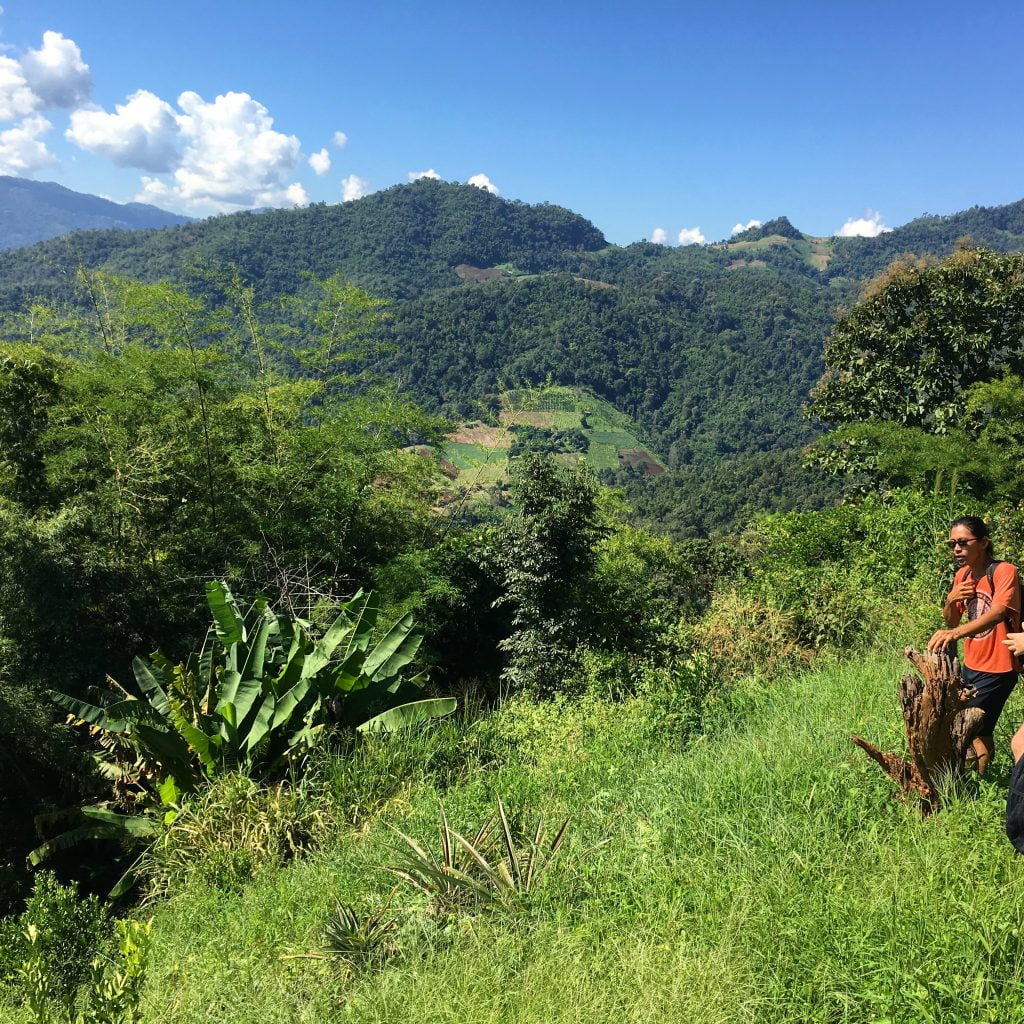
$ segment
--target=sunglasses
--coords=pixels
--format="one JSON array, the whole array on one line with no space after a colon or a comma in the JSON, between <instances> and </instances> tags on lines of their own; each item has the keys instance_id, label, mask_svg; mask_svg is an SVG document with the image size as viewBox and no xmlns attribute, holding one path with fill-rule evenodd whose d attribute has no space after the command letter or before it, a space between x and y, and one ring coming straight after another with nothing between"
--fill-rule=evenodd
<instances>
[{"instance_id":1,"label":"sunglasses","mask_svg":"<svg viewBox=\"0 0 1024 1024\"><path fill-rule=\"evenodd\" d=\"M945 542L947 547L952 550L958 547L969 547L969 545L977 541L980 538L970 538L966 539L948 540Z\"/></svg>"}]
</instances>

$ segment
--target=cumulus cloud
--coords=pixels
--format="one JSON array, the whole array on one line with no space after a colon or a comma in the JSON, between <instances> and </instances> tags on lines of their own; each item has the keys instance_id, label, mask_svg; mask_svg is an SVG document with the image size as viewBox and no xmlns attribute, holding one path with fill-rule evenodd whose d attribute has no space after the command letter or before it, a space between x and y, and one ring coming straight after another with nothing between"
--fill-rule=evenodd
<instances>
[{"instance_id":1,"label":"cumulus cloud","mask_svg":"<svg viewBox=\"0 0 1024 1024\"><path fill-rule=\"evenodd\" d=\"M89 66L83 61L79 48L74 41L66 38L60 32L46 31L43 35L43 44L38 50L29 50L20 61L26 82L38 98L41 108L68 108L76 106L88 99L91 91L91 79Z\"/></svg>"},{"instance_id":2,"label":"cumulus cloud","mask_svg":"<svg viewBox=\"0 0 1024 1024\"><path fill-rule=\"evenodd\" d=\"M88 99L91 88L89 67L83 62L78 46L58 32L46 31L43 36L43 45L37 50L29 50L19 59L7 56L0 57L0 120L12 120L50 108L74 107Z\"/></svg>"},{"instance_id":3,"label":"cumulus cloud","mask_svg":"<svg viewBox=\"0 0 1024 1024\"><path fill-rule=\"evenodd\" d=\"M10 57L0 56L0 120L9 121L35 112L39 107L39 99L27 83L20 62Z\"/></svg>"},{"instance_id":4,"label":"cumulus cloud","mask_svg":"<svg viewBox=\"0 0 1024 1024\"><path fill-rule=\"evenodd\" d=\"M307 191L301 183L293 182L285 189L284 197L286 201L284 205L290 205L295 206L308 204L310 200Z\"/></svg>"},{"instance_id":5,"label":"cumulus cloud","mask_svg":"<svg viewBox=\"0 0 1024 1024\"><path fill-rule=\"evenodd\" d=\"M29 176L38 170L54 163L55 158L41 138L53 127L46 118L36 115L24 119L20 124L0 132L0 174L19 176Z\"/></svg>"},{"instance_id":6,"label":"cumulus cloud","mask_svg":"<svg viewBox=\"0 0 1024 1024\"><path fill-rule=\"evenodd\" d=\"M298 184L287 181L298 163L301 148L298 138L273 130L273 119L265 107L246 93L227 92L208 102L195 92L187 91L178 96L178 105L182 113L174 115L182 149L170 181L145 177L137 199L190 213L227 212L261 206L290 206L308 201L305 191Z\"/></svg>"},{"instance_id":7,"label":"cumulus cloud","mask_svg":"<svg viewBox=\"0 0 1024 1024\"><path fill-rule=\"evenodd\" d=\"M480 173L472 176L468 179L467 183L485 190L495 195L500 195L500 190L494 185L486 174Z\"/></svg>"},{"instance_id":8,"label":"cumulus cloud","mask_svg":"<svg viewBox=\"0 0 1024 1024\"><path fill-rule=\"evenodd\" d=\"M678 233L677 240L679 245L705 244L706 239L699 227L687 228L683 227Z\"/></svg>"},{"instance_id":9,"label":"cumulus cloud","mask_svg":"<svg viewBox=\"0 0 1024 1024\"><path fill-rule=\"evenodd\" d=\"M361 198L366 195L369 188L369 182L365 179L361 178L354 174L351 174L341 181L343 202L348 202Z\"/></svg>"},{"instance_id":10,"label":"cumulus cloud","mask_svg":"<svg viewBox=\"0 0 1024 1024\"><path fill-rule=\"evenodd\" d=\"M139 168L157 173L167 172L178 166L183 139L178 118L171 105L147 90L139 90L130 96L126 103L116 105L114 114L98 108L77 110L71 116L70 126L65 134L68 139L87 151L106 157L118 166Z\"/></svg>"},{"instance_id":11,"label":"cumulus cloud","mask_svg":"<svg viewBox=\"0 0 1024 1024\"><path fill-rule=\"evenodd\" d=\"M653 229L649 240L653 243L663 245L667 244L668 238L667 231L663 228L657 227Z\"/></svg>"},{"instance_id":12,"label":"cumulus cloud","mask_svg":"<svg viewBox=\"0 0 1024 1024\"><path fill-rule=\"evenodd\" d=\"M413 171L407 172L408 181L412 182L423 178L437 180L441 180L441 176L432 168L422 171Z\"/></svg>"},{"instance_id":13,"label":"cumulus cloud","mask_svg":"<svg viewBox=\"0 0 1024 1024\"><path fill-rule=\"evenodd\" d=\"M348 138L347 134L341 131L336 131L332 137L332 145L339 149L343 149L347 146Z\"/></svg>"},{"instance_id":14,"label":"cumulus cloud","mask_svg":"<svg viewBox=\"0 0 1024 1024\"><path fill-rule=\"evenodd\" d=\"M327 149L323 148L318 152L313 154L309 157L308 162L317 175L324 175L331 169L331 159Z\"/></svg>"},{"instance_id":15,"label":"cumulus cloud","mask_svg":"<svg viewBox=\"0 0 1024 1024\"><path fill-rule=\"evenodd\" d=\"M762 221L756 219L752 219L745 224L737 223L731 230L731 234L735 235L748 230L762 226Z\"/></svg>"},{"instance_id":16,"label":"cumulus cloud","mask_svg":"<svg viewBox=\"0 0 1024 1024\"><path fill-rule=\"evenodd\" d=\"M893 229L883 224L881 214L876 211L866 210L863 218L849 218L835 234L840 237L876 237Z\"/></svg>"}]
</instances>

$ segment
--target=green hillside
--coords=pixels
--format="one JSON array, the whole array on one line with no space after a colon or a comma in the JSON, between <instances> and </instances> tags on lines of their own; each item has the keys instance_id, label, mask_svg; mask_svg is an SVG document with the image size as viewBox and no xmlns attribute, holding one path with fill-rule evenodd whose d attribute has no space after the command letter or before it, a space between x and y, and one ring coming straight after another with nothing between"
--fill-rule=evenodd
<instances>
[{"instance_id":1,"label":"green hillside","mask_svg":"<svg viewBox=\"0 0 1024 1024\"><path fill-rule=\"evenodd\" d=\"M674 248L646 243L610 247L595 226L562 207L508 202L477 188L424 179L345 204L220 217L167 230L141 233L91 232L0 255L0 308L19 309L36 296L69 300L76 265L100 268L133 277L183 279L215 298L199 266L237 265L265 303L309 288L307 277L336 273L392 302L380 336L392 351L373 368L401 382L419 404L459 422L478 417L482 407L498 412L498 395L509 380L535 386L545 381L590 392L635 422L671 475L720 479L719 467L769 453L795 453L819 433L800 411L823 369L822 352L838 306L851 304L863 283L903 252L946 254L964 234L999 251L1024 245L1024 203L917 220L873 239L818 239L802 234L784 216L718 245ZM805 480L787 481L787 494L763 497L769 508L824 500ZM738 522L727 515L701 529L728 527ZM742 507L759 507L756 492ZM615 469L607 453L600 465ZM673 484L659 479L662 494Z\"/></svg>"}]
</instances>

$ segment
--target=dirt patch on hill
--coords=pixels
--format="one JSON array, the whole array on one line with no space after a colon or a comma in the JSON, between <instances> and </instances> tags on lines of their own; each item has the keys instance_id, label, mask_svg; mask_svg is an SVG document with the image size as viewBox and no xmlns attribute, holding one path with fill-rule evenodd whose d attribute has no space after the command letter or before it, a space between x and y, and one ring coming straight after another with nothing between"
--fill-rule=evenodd
<instances>
[{"instance_id":1,"label":"dirt patch on hill","mask_svg":"<svg viewBox=\"0 0 1024 1024\"><path fill-rule=\"evenodd\" d=\"M657 463L648 452L637 449L623 449L618 452L619 463L642 471L645 476L656 476L665 472L664 468Z\"/></svg>"},{"instance_id":2,"label":"dirt patch on hill","mask_svg":"<svg viewBox=\"0 0 1024 1024\"><path fill-rule=\"evenodd\" d=\"M454 432L448 435L449 440L456 443L475 444L489 449L502 448L510 448L512 439L510 432L504 427L494 427L480 424L464 425Z\"/></svg>"}]
</instances>

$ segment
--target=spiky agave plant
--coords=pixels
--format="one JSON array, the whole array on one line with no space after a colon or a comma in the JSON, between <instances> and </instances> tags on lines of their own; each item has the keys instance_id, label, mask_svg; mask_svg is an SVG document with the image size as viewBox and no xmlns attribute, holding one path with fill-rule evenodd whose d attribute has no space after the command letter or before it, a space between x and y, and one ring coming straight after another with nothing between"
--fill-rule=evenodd
<instances>
[{"instance_id":1,"label":"spiky agave plant","mask_svg":"<svg viewBox=\"0 0 1024 1024\"><path fill-rule=\"evenodd\" d=\"M535 890L558 857L570 823L570 818L565 818L548 843L544 817L539 815L533 830L519 837L513 830L503 803L498 799L496 814L489 817L471 840L450 828L442 805L439 850L436 855L404 833L397 831L405 845L401 850L402 862L387 869L404 881L430 896L437 911L442 914L480 908L496 903L508 906L520 904Z\"/></svg>"}]
</instances>

